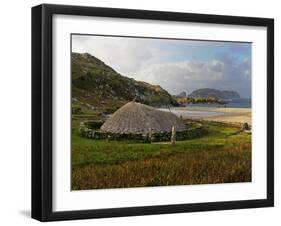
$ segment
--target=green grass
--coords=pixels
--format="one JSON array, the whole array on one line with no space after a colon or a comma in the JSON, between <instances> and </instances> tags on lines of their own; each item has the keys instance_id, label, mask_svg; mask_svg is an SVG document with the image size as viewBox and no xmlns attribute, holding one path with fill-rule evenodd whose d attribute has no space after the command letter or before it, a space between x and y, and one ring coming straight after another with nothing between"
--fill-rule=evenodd
<instances>
[{"instance_id":1,"label":"green grass","mask_svg":"<svg viewBox=\"0 0 281 226\"><path fill-rule=\"evenodd\" d=\"M211 122L204 122L209 131L208 135L200 138L184 141L179 141L174 145L167 143L135 143L128 141L121 141L93 140L79 137L75 128L73 129L72 144L72 189L116 188L123 187L156 186L190 184L221 183L251 181L251 135L246 133L241 133L239 128L235 126L221 123ZM77 125L78 121L83 119L76 119L73 124Z\"/></svg>"}]
</instances>

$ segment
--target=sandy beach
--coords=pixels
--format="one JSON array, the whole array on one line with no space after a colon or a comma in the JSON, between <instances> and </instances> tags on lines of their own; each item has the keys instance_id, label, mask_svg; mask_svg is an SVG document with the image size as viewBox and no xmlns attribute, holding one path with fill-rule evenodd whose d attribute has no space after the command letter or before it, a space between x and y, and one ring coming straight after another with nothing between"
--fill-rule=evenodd
<instances>
[{"instance_id":1,"label":"sandy beach","mask_svg":"<svg viewBox=\"0 0 281 226\"><path fill-rule=\"evenodd\" d=\"M249 108L217 108L213 109L207 108L204 110L216 112L220 112L224 113L223 115L215 116L204 117L201 119L207 120L218 121L222 122L235 123L247 123L250 125L252 124L251 109Z\"/></svg>"},{"instance_id":2,"label":"sandy beach","mask_svg":"<svg viewBox=\"0 0 281 226\"><path fill-rule=\"evenodd\" d=\"M185 107L183 108L171 108L171 111L177 115L185 119L198 119L211 121L215 121L231 123L247 123L250 125L252 124L251 115L252 113L250 108L221 108L189 107Z\"/></svg>"}]
</instances>

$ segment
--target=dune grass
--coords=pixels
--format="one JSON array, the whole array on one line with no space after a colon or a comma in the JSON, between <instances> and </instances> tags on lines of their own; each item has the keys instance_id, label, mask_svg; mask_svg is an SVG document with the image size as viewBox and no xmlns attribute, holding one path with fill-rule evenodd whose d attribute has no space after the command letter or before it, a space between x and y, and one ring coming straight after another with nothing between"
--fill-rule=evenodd
<instances>
[{"instance_id":1,"label":"dune grass","mask_svg":"<svg viewBox=\"0 0 281 226\"><path fill-rule=\"evenodd\" d=\"M209 134L201 138L178 142L174 145L167 143L154 143L150 144L142 143L135 143L128 141L118 141L94 140L83 138L78 136L75 130L73 131L72 142L72 190L78 190L104 188L116 188L154 186L177 185L221 183L242 182L247 182L251 181L251 135L240 131L238 127L228 124L212 122L204 122L208 126Z\"/></svg>"}]
</instances>

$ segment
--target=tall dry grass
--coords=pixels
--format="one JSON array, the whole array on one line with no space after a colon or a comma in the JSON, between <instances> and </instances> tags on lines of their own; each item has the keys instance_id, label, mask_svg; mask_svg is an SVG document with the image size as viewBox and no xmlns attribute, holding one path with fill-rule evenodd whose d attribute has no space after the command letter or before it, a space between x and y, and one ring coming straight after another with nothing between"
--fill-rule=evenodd
<instances>
[{"instance_id":1,"label":"tall dry grass","mask_svg":"<svg viewBox=\"0 0 281 226\"><path fill-rule=\"evenodd\" d=\"M192 151L166 156L124 162L120 164L92 164L85 166L77 166L72 168L72 189L76 190L93 189L118 188L156 186L179 185L204 184L224 183L247 182L251 182L251 143L243 143L233 143L221 148L215 148L206 150Z\"/></svg>"}]
</instances>

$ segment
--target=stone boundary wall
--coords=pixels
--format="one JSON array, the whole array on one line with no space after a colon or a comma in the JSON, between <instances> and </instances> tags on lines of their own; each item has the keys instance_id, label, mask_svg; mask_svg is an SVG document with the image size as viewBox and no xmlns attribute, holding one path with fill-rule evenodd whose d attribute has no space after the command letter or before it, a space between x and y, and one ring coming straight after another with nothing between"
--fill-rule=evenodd
<instances>
[{"instance_id":1,"label":"stone boundary wall","mask_svg":"<svg viewBox=\"0 0 281 226\"><path fill-rule=\"evenodd\" d=\"M125 134L119 134L100 131L98 127L102 126L102 122L87 121L80 123L79 132L79 136L87 138L97 140L105 139L110 140L115 140L119 141L126 140L130 140L147 143L156 142L171 141L171 132L152 133L150 134L135 134L131 133ZM176 131L176 140L179 141L197 138L207 134L207 129L201 124L197 122L195 126L193 122L192 127L188 128L191 125L187 124L187 129L183 131Z\"/></svg>"}]
</instances>

